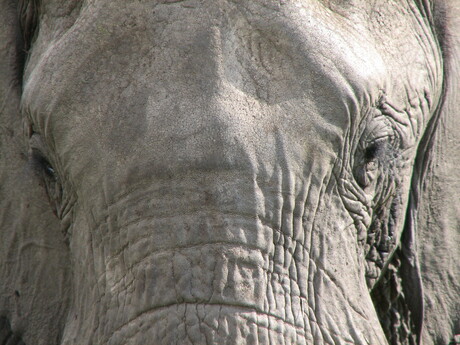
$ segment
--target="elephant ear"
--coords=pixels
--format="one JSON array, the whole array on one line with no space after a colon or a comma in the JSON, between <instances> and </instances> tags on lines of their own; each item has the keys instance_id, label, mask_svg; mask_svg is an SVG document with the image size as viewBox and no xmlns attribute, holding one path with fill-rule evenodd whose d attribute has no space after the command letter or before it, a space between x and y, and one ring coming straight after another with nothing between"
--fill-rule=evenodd
<instances>
[{"instance_id":1,"label":"elephant ear","mask_svg":"<svg viewBox=\"0 0 460 345\"><path fill-rule=\"evenodd\" d=\"M18 14L19 8L18 0L0 0L0 344L58 344L66 314L66 307L69 294L68 273L69 262L68 250L60 231L60 224L50 208L46 193L29 159L23 119L20 112L21 86L23 63L26 57L25 47Z\"/></svg>"},{"instance_id":2,"label":"elephant ear","mask_svg":"<svg viewBox=\"0 0 460 345\"><path fill-rule=\"evenodd\" d=\"M460 171L457 160L460 156L460 4L450 1L420 1L419 6L421 11L432 24L433 30L437 36L443 54L444 66L444 81L442 98L438 108L427 128L419 146L415 162L405 226L399 247L396 251L383 277L371 292L381 324L390 344L410 344L439 345L456 344L454 337L460 333Z\"/></svg>"},{"instance_id":3,"label":"elephant ear","mask_svg":"<svg viewBox=\"0 0 460 345\"><path fill-rule=\"evenodd\" d=\"M443 47L445 71L444 84L444 98L440 110L438 122L426 146L425 153L419 161L416 169L422 173L420 177L413 186L414 220L416 227L417 250L421 269L421 277L424 290L424 327L422 335L423 344L455 344L454 336L460 334L460 137L460 3L456 0L448 0L444 4L442 19L437 25L441 33L440 38Z\"/></svg>"}]
</instances>

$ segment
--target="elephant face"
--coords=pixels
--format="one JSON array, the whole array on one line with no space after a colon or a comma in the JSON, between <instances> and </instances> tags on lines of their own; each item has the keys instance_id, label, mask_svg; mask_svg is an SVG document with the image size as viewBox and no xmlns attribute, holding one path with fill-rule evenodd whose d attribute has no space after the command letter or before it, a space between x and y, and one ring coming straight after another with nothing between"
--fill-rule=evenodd
<instances>
[{"instance_id":1,"label":"elephant face","mask_svg":"<svg viewBox=\"0 0 460 345\"><path fill-rule=\"evenodd\" d=\"M401 246L411 248L402 233L411 232L406 215L417 150L437 108L442 93L443 69L440 47L421 6L409 2L399 4L328 1L121 1L70 1L64 6L53 0L41 1L40 19L26 64L21 104L31 162L44 184L50 203L68 243L71 260L71 300L61 339L62 344L182 344L186 343L243 344L385 344L392 336L412 344L418 336L419 322L416 307L400 288L406 278L400 271ZM379 305L390 293L395 293L399 304ZM387 311L392 307L403 326L397 329Z\"/></svg>"}]
</instances>

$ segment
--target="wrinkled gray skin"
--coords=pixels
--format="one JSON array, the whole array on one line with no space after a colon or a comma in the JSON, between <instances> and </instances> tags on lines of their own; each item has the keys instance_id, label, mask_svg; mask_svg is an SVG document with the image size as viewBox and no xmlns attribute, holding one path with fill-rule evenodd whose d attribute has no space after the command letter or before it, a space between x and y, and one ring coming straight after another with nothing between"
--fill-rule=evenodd
<instances>
[{"instance_id":1,"label":"wrinkled gray skin","mask_svg":"<svg viewBox=\"0 0 460 345\"><path fill-rule=\"evenodd\" d=\"M235 0L67 0L0 0L0 342L74 345L97 344L448 344L460 330L459 173L458 169L460 121L456 93L459 87L458 52L459 15L458 2L403 1Z\"/></svg>"}]
</instances>

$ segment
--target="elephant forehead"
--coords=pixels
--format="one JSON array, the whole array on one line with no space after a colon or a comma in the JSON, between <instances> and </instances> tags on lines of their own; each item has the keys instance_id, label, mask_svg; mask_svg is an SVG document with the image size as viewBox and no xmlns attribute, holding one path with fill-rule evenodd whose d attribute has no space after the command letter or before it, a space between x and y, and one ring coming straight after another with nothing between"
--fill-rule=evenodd
<instances>
[{"instance_id":1,"label":"elephant forehead","mask_svg":"<svg viewBox=\"0 0 460 345\"><path fill-rule=\"evenodd\" d=\"M362 91L369 92L370 84L374 83L381 87L382 79L386 74L384 63L367 38L350 26L346 28L322 7L297 3L276 9L249 2L228 1L217 4L210 2L187 5L166 4L153 1L137 4L100 1L86 4L73 25L65 31L55 23L44 20L26 74L26 79L32 81L46 77L53 71L52 86L60 86L51 90L57 96L71 87L75 92L81 89L80 81L92 84L98 81L106 86L108 82L124 87L134 81L155 84L155 89L181 92L181 97L192 97L217 87L216 82L225 80L249 95L271 103L279 103L304 96L313 89L323 89L330 94L338 93L337 98L343 98L344 94ZM111 93L119 93L118 88ZM168 84L174 85L168 90Z\"/></svg>"},{"instance_id":2,"label":"elephant forehead","mask_svg":"<svg viewBox=\"0 0 460 345\"><path fill-rule=\"evenodd\" d=\"M399 17L394 20L380 19L381 28L373 27L373 22L378 20L362 14L345 17L316 2L302 1L285 2L285 6L255 2L226 1L217 3L207 1L197 2L191 1L146 1L138 2L102 1L85 3L78 18L69 16L69 22L65 23L51 11L43 16L38 40L35 44L25 75L26 87L25 99L44 99L48 111L56 111L49 101L53 99L57 105L82 102L78 95L87 98L89 93L104 102L114 103L123 98L122 91L131 85L190 99L217 89L225 81L253 98L273 104L277 104L307 96L317 99L318 93L324 94L319 102L324 102L324 98L341 100L349 103L377 97L376 91L389 88L388 79L409 77L404 73L410 65L420 64L427 69L438 67L431 60L435 54L426 53L428 47L421 47L411 16ZM384 28L388 34L396 32L405 37L385 39ZM427 75L417 68L416 72L427 79L436 79L437 75ZM379 14L391 17L392 11L379 9ZM398 22L398 30L388 30L394 22ZM50 8L54 1L44 1Z\"/></svg>"},{"instance_id":3,"label":"elephant forehead","mask_svg":"<svg viewBox=\"0 0 460 345\"><path fill-rule=\"evenodd\" d=\"M283 143L290 161L302 163L307 157L323 155L326 164L330 163L341 150L343 140L353 121L359 122L362 109L375 102L388 79L385 62L373 46L371 37L346 26L324 8L311 2L288 2L285 7L259 5L255 2L226 1L217 5L212 2L151 2L89 1L82 9L80 15L69 29L53 35L53 23L43 25L27 69L24 103L30 110L39 128L48 128L48 134L64 160L76 153L92 152L86 158L92 162L85 167L116 162L131 163L147 158L161 165L177 166L213 162L220 165L241 163L243 156L254 166L254 157L266 162L273 161L278 154L275 143Z\"/></svg>"}]
</instances>

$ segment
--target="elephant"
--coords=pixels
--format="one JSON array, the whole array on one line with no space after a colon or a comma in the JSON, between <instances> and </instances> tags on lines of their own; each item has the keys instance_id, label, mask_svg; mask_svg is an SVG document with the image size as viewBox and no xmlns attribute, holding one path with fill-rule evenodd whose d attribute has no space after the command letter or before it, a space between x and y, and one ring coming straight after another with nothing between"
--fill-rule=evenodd
<instances>
[{"instance_id":1,"label":"elephant","mask_svg":"<svg viewBox=\"0 0 460 345\"><path fill-rule=\"evenodd\" d=\"M133 344L441 344L459 344L460 324L460 171L455 163L460 154L460 97L460 4L455 0L257 0L0 0L0 344L124 345Z\"/></svg>"}]
</instances>

